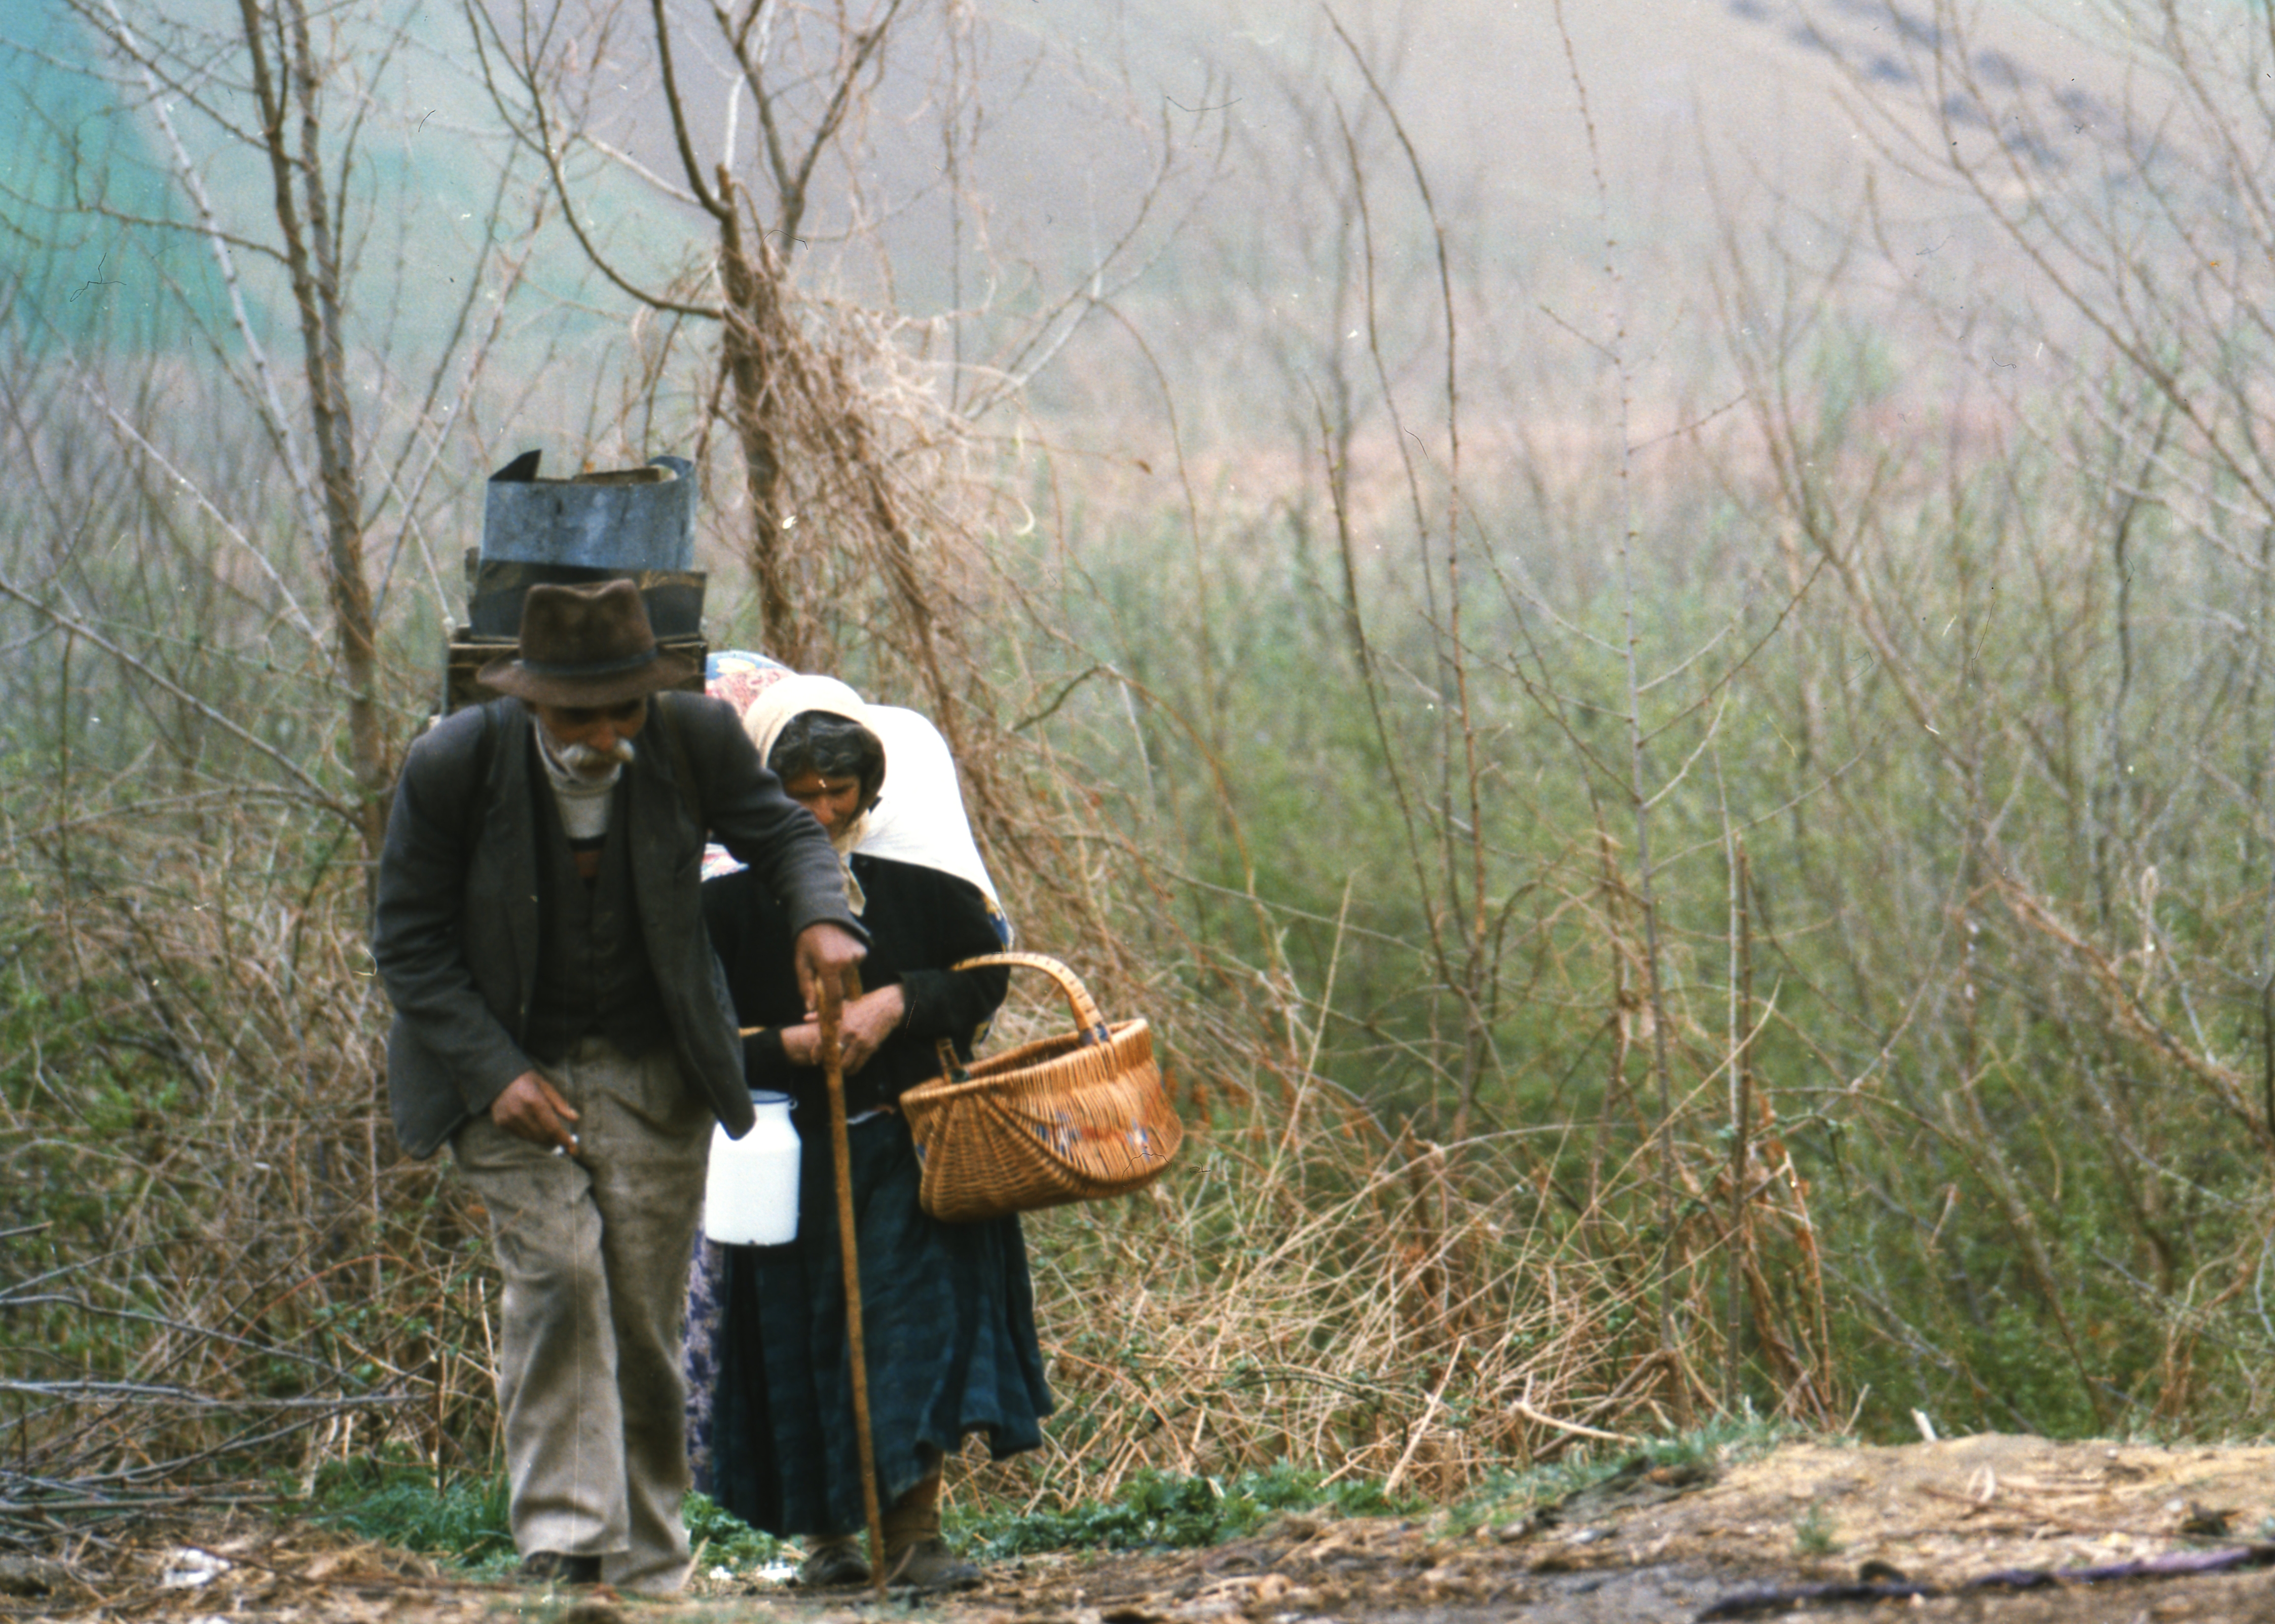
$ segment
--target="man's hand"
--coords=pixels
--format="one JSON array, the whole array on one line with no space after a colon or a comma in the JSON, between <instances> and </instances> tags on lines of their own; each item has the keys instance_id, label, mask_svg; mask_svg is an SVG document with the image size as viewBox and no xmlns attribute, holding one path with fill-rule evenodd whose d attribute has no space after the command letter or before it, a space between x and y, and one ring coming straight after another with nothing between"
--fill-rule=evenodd
<instances>
[{"instance_id":1,"label":"man's hand","mask_svg":"<svg viewBox=\"0 0 2275 1624\"><path fill-rule=\"evenodd\" d=\"M807 925L796 940L795 960L800 993L807 1009L816 1012L826 1024L842 1013L849 992L858 995L858 985L854 973L867 953L861 940L839 925L825 921Z\"/></svg>"},{"instance_id":2,"label":"man's hand","mask_svg":"<svg viewBox=\"0 0 2275 1624\"><path fill-rule=\"evenodd\" d=\"M515 1136L566 1154L575 1154L580 1144L570 1124L578 1120L578 1114L538 1072L531 1071L516 1077L493 1101L488 1114L496 1125Z\"/></svg>"},{"instance_id":3,"label":"man's hand","mask_svg":"<svg viewBox=\"0 0 2275 1624\"><path fill-rule=\"evenodd\" d=\"M893 985L863 994L844 1005L840 1029L841 1067L845 1075L857 1074L903 1022L906 1010L905 994L900 985ZM819 1023L810 1012L805 1023L781 1031L785 1058L793 1064L809 1066L821 1065Z\"/></svg>"}]
</instances>

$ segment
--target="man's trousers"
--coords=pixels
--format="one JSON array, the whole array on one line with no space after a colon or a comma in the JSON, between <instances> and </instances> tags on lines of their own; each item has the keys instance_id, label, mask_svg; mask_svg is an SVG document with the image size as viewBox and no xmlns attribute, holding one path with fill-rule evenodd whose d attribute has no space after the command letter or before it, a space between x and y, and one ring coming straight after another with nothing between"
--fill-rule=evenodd
<instances>
[{"instance_id":1,"label":"man's trousers","mask_svg":"<svg viewBox=\"0 0 2275 1624\"><path fill-rule=\"evenodd\" d=\"M510 1486L510 1523L518 1551L601 1555L603 1581L627 1590L667 1593L683 1585L690 1564L680 1505L688 1488L681 1346L686 1278L701 1210L712 1114L686 1091L668 1045L633 1061L601 1039L586 1039L563 1061L538 1069L578 1113L579 1151L568 1157L508 1134L483 1115L466 1122L452 1139L460 1170L488 1211L503 1284L498 1387Z\"/></svg>"}]
</instances>

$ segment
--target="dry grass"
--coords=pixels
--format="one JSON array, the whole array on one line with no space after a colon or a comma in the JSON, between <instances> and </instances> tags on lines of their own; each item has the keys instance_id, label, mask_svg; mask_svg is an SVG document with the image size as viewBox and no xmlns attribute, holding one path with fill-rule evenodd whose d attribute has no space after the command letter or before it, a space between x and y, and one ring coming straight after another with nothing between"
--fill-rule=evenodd
<instances>
[{"instance_id":1,"label":"dry grass","mask_svg":"<svg viewBox=\"0 0 2275 1624\"><path fill-rule=\"evenodd\" d=\"M1674 1239L1675 1265L1663 1276L1651 1266L1657 1178L1646 1152L1576 1202L1557 1165L1576 1134L1567 1127L1493 1135L1449 1147L1385 1125L1371 1108L1289 1054L1277 1011L1206 1006L1159 990L1137 994L1170 1031L1168 1069L1189 1135L1181 1164L1163 1182L1124 1202L1038 1213L1027 1220L1047 1354L1061 1408L1041 1456L977 1472L980 1493L1031 1506L1106 1499L1136 1469L1222 1476L1286 1462L1442 1500L1473 1491L1495 1476L1566 1455L1673 1435L1716 1409L1725 1259L1726 1170L1702 1151L1674 1176L1706 1194ZM1823 1369L1823 1305L1810 1268L1789 1269L1785 1290L1768 1280L1809 1243L1805 1197L1774 1142L1757 1147L1740 1252L1750 1297L1750 1349L1783 1386L1781 1413L1823 1424L1837 1398ZM1015 997L997 1033L1005 1042L1063 1022L1063 1013ZM1670 1348L1659 1336L1660 1294L1682 1339Z\"/></svg>"},{"instance_id":2,"label":"dry grass","mask_svg":"<svg viewBox=\"0 0 2275 1624\"><path fill-rule=\"evenodd\" d=\"M305 1486L323 1462L394 1450L447 1472L490 1462L495 1424L483 1250L461 1198L439 1168L397 1159L378 1097L383 1002L360 945L361 882L353 868L306 870L298 819L245 810L232 821L166 837L125 818L80 825L72 883L19 859L5 1019L12 1046L0 1141L9 1386L1 1390L0 1523L28 1533L56 1514L139 1514L191 1486L246 1496ZM1435 1495L1586 1443L1674 1429L1716 1355L1710 1343L1661 1350L1623 1208L1648 1206L1640 1179L1576 1214L1554 1197L1543 1148L1522 1137L1449 1149L1384 1129L1360 1103L1296 1066L1232 1014L1158 991L1139 996L1167 1032L1181 1110L1196 1130L1174 1175L1135 1201L1039 1215L1031 1229L1047 1352L1062 1408L1042 1456L986 1476L988 1493L1063 1501L1107 1495L1137 1467L1216 1472L1287 1460ZM1006 1043L1064 1021L1052 1000L1024 992L997 1034ZM1130 1004L1110 965L1093 966L1117 1016Z\"/></svg>"},{"instance_id":3,"label":"dry grass","mask_svg":"<svg viewBox=\"0 0 2275 1624\"><path fill-rule=\"evenodd\" d=\"M195 839L140 835L131 819L83 826L72 885L28 885L34 852L19 847L5 1015L13 1054L0 1096L0 1228L10 1230L0 1303L9 1348L0 1491L8 1515L38 1522L42 1507L132 1513L193 1484L256 1495L310 1480L319 1463L390 1439L446 1468L487 1458L490 1424L486 1316L465 1216L427 1169L398 1162L377 1099L381 998L360 941L361 874L353 867L308 873L292 860L298 820L254 812L223 820Z\"/></svg>"}]
</instances>

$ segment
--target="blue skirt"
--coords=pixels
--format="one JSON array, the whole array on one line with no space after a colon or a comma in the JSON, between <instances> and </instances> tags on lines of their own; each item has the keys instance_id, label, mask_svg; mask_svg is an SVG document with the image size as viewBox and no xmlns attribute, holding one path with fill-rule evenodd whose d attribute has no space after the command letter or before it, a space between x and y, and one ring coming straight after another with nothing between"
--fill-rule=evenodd
<instances>
[{"instance_id":1,"label":"blue skirt","mask_svg":"<svg viewBox=\"0 0 2275 1624\"><path fill-rule=\"evenodd\" d=\"M784 1247L722 1247L703 1242L691 1288L689 1338L690 1451L699 1488L749 1524L778 1536L847 1534L865 1526L851 1396L833 1160L827 1122L803 1122L798 1236ZM1032 1288L1018 1219L948 1225L930 1218L918 1205L919 1167L905 1120L893 1113L857 1123L849 1129L873 1437L881 1504L888 1506L973 1431L985 1432L994 1459L1040 1446L1040 1420L1053 1409L1036 1335Z\"/></svg>"}]
</instances>

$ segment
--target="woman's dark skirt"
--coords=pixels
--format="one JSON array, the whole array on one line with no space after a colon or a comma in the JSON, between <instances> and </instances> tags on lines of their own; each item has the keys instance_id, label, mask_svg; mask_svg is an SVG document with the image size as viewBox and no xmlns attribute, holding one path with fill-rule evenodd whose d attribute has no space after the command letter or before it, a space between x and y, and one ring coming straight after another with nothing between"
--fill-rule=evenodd
<instances>
[{"instance_id":1,"label":"woman's dark skirt","mask_svg":"<svg viewBox=\"0 0 2275 1624\"><path fill-rule=\"evenodd\" d=\"M781 1248L701 1246L691 1290L689 1340L690 1445L697 1486L751 1525L781 1537L851 1533L865 1525L850 1389L833 1160L827 1122L806 1122L802 1112L799 1235ZM1017 1218L954 1226L932 1220L918 1205L919 1167L905 1120L893 1113L850 1128L872 1427L881 1504L889 1505L972 1431L984 1431L996 1460L1041 1445L1040 1419L1053 1409L1036 1334L1032 1288Z\"/></svg>"}]
</instances>

